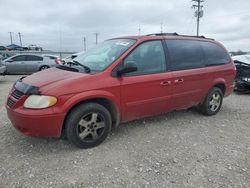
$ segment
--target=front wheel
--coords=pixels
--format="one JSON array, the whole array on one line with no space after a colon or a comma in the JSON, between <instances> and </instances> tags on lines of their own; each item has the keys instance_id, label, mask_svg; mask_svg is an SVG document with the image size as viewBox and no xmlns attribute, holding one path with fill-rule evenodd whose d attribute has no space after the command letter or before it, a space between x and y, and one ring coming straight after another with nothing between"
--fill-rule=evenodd
<instances>
[{"instance_id":1,"label":"front wheel","mask_svg":"<svg viewBox=\"0 0 250 188\"><path fill-rule=\"evenodd\" d=\"M109 112L106 108L101 105L94 103L86 103L79 106L78 106L71 111L66 121L66 135L69 141L73 144L80 148L89 148L94 147L100 144L105 140L109 133L110 132L112 123L111 116Z\"/></svg>"},{"instance_id":2,"label":"front wheel","mask_svg":"<svg viewBox=\"0 0 250 188\"><path fill-rule=\"evenodd\" d=\"M200 104L199 109L204 115L210 115L208 116L214 115L218 113L222 105L223 99L223 93L221 89L216 87L212 88L206 97L202 104Z\"/></svg>"}]
</instances>

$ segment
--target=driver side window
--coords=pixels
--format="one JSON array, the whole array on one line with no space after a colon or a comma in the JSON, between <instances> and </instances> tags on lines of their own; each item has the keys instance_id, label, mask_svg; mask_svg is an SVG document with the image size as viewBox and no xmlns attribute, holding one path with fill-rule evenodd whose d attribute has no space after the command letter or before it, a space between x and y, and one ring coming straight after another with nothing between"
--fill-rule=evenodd
<instances>
[{"instance_id":1,"label":"driver side window","mask_svg":"<svg viewBox=\"0 0 250 188\"><path fill-rule=\"evenodd\" d=\"M163 48L161 41L157 40L159 41L153 41L145 42L140 45L130 54L127 57L124 61L124 65L125 64L129 62L132 62L136 64L138 68L136 72L129 73L125 74L126 76L133 75L142 75L147 74L160 73L166 71L166 65L165 56Z\"/></svg>"}]
</instances>

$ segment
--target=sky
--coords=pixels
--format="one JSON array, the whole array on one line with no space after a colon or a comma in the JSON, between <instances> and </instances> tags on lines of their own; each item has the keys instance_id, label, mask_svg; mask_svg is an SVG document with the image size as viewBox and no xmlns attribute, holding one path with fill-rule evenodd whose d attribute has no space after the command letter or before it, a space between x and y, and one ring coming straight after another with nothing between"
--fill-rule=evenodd
<instances>
[{"instance_id":1,"label":"sky","mask_svg":"<svg viewBox=\"0 0 250 188\"><path fill-rule=\"evenodd\" d=\"M83 38L86 37L87 50L95 45L95 33L98 33L98 42L111 38L123 36L144 34L164 32L192 35L196 35L196 19L193 12L196 11L190 7L195 3L190 0L97 0L0 0L0 45L6 45L10 44L10 39L9 32L13 32L13 43L20 45L18 34L19 31L22 36L22 41L24 46L32 44L39 46L49 50L78 52L83 50ZM204 15L201 19L200 26L200 34L209 38L213 38L223 43L229 51L236 51L240 49L246 51L250 51L250 0L205 0L203 7Z\"/></svg>"}]
</instances>

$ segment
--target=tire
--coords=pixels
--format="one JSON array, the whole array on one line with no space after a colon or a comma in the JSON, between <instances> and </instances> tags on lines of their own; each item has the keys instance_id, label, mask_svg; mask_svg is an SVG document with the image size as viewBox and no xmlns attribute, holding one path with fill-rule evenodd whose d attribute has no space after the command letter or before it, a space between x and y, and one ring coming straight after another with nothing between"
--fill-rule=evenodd
<instances>
[{"instance_id":1,"label":"tire","mask_svg":"<svg viewBox=\"0 0 250 188\"><path fill-rule=\"evenodd\" d=\"M214 88L210 90L208 94L202 104L200 104L198 108L201 113L205 115L210 116L217 114L220 110L223 102L223 93L221 89L217 87L214 87Z\"/></svg>"},{"instance_id":2,"label":"tire","mask_svg":"<svg viewBox=\"0 0 250 188\"><path fill-rule=\"evenodd\" d=\"M39 69L40 71L45 70L51 67L48 66L46 65L43 66L39 68L41 69Z\"/></svg>"},{"instance_id":3,"label":"tire","mask_svg":"<svg viewBox=\"0 0 250 188\"><path fill-rule=\"evenodd\" d=\"M71 111L66 120L65 128L65 132L68 140L74 145L78 147L83 149L90 148L97 146L103 142L107 137L111 130L112 121L111 116L108 110L103 106L99 104L95 103L86 103L79 106L78 106Z\"/></svg>"}]
</instances>

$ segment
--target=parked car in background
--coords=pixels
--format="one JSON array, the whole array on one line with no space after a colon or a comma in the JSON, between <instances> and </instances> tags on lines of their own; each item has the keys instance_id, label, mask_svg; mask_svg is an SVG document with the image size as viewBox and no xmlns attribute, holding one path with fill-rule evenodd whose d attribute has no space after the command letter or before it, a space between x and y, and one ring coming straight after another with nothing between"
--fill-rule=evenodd
<instances>
[{"instance_id":1,"label":"parked car in background","mask_svg":"<svg viewBox=\"0 0 250 188\"><path fill-rule=\"evenodd\" d=\"M232 57L234 61L237 71L235 82L235 91L239 93L250 93L250 55L237 55L239 56L234 56Z\"/></svg>"},{"instance_id":2,"label":"parked car in background","mask_svg":"<svg viewBox=\"0 0 250 188\"><path fill-rule=\"evenodd\" d=\"M4 60L3 63L6 67L6 74L31 74L35 72L47 69L51 67L55 67L57 65L61 64L61 62L58 56L48 55L35 55L27 54L23 54L21 55L16 55L11 57Z\"/></svg>"},{"instance_id":3,"label":"parked car in background","mask_svg":"<svg viewBox=\"0 0 250 188\"><path fill-rule=\"evenodd\" d=\"M0 59L3 60L4 60L15 55L15 53L7 51L5 52L0 52Z\"/></svg>"},{"instance_id":4,"label":"parked car in background","mask_svg":"<svg viewBox=\"0 0 250 188\"><path fill-rule=\"evenodd\" d=\"M43 48L41 47L39 47L35 45L31 44L32 45L28 45L26 48L29 50L34 51L43 51Z\"/></svg>"},{"instance_id":5,"label":"parked car in background","mask_svg":"<svg viewBox=\"0 0 250 188\"><path fill-rule=\"evenodd\" d=\"M73 62L78 66L59 66L22 78L15 83L8 97L6 105L8 116L16 129L26 135L45 137L58 137L64 134L70 142L81 148L88 148L96 146L103 142L112 128L122 123L175 110L189 108L196 105L202 114L209 116L217 114L220 110L224 98L232 93L234 89L235 67L233 61L224 47L219 43L212 39L174 34L165 34L161 33L143 36L118 38L108 40L74 59Z\"/></svg>"},{"instance_id":6,"label":"parked car in background","mask_svg":"<svg viewBox=\"0 0 250 188\"><path fill-rule=\"evenodd\" d=\"M3 64L1 58L0 60L0 75L1 75L5 74L6 70L6 66Z\"/></svg>"},{"instance_id":7,"label":"parked car in background","mask_svg":"<svg viewBox=\"0 0 250 188\"><path fill-rule=\"evenodd\" d=\"M4 51L5 49L6 51L6 47L4 46L0 46L0 50Z\"/></svg>"},{"instance_id":8,"label":"parked car in background","mask_svg":"<svg viewBox=\"0 0 250 188\"><path fill-rule=\"evenodd\" d=\"M72 62L73 59L80 55L84 54L86 52L84 51L76 53L75 53L70 56L67 57L62 59L62 63L65 64L65 63Z\"/></svg>"}]
</instances>

